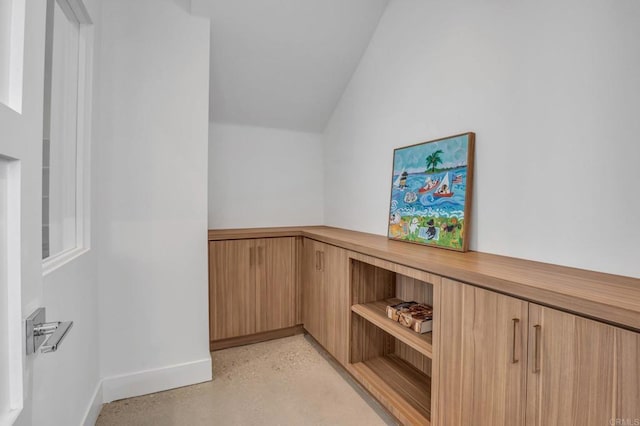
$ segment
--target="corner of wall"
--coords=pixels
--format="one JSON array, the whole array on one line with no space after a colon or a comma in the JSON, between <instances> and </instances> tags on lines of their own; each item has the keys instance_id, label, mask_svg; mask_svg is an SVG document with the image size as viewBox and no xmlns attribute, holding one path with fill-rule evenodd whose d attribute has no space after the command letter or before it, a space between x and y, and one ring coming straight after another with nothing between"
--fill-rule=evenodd
<instances>
[{"instance_id":1,"label":"corner of wall","mask_svg":"<svg viewBox=\"0 0 640 426\"><path fill-rule=\"evenodd\" d=\"M81 424L84 426L94 426L97 420L101 410L103 403L103 381L99 380L97 384L91 399L89 405L86 410Z\"/></svg>"}]
</instances>

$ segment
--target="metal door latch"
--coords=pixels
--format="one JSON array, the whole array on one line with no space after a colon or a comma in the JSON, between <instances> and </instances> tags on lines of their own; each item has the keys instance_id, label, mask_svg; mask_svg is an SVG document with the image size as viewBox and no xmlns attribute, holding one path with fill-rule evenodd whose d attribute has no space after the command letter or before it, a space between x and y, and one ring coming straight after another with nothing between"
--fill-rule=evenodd
<instances>
[{"instance_id":1,"label":"metal door latch","mask_svg":"<svg viewBox=\"0 0 640 426\"><path fill-rule=\"evenodd\" d=\"M26 319L26 354L29 355L36 352L37 349L41 347L41 353L55 352L58 348L64 338L73 325L73 321L63 322L45 322L46 316L45 308L40 307Z\"/></svg>"}]
</instances>

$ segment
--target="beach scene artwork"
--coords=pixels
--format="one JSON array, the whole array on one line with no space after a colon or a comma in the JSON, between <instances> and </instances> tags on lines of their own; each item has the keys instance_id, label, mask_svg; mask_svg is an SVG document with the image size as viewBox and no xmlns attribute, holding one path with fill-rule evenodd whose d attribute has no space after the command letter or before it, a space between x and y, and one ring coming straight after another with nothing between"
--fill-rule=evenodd
<instances>
[{"instance_id":1,"label":"beach scene artwork","mask_svg":"<svg viewBox=\"0 0 640 426\"><path fill-rule=\"evenodd\" d=\"M466 251L468 247L468 222L470 210L475 133L466 133L393 150L394 152L392 182L388 234L389 238L460 251Z\"/></svg>"}]
</instances>

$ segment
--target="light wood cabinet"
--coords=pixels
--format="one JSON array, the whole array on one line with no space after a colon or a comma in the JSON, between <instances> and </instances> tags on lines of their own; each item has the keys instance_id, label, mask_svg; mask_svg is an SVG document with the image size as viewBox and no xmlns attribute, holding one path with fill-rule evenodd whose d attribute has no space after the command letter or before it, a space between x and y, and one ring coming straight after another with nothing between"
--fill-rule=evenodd
<instances>
[{"instance_id":1,"label":"light wood cabinet","mask_svg":"<svg viewBox=\"0 0 640 426\"><path fill-rule=\"evenodd\" d=\"M256 240L256 332L262 332L294 326L296 322L296 291L295 268L295 238L269 238Z\"/></svg>"},{"instance_id":2,"label":"light wood cabinet","mask_svg":"<svg viewBox=\"0 0 640 426\"><path fill-rule=\"evenodd\" d=\"M324 306L326 305L323 288L323 274L320 268L322 244L308 239L304 239L302 251L302 280L301 284L302 294L302 320L305 330L324 346L326 339L326 328L325 317L323 313Z\"/></svg>"},{"instance_id":3,"label":"light wood cabinet","mask_svg":"<svg viewBox=\"0 0 640 426\"><path fill-rule=\"evenodd\" d=\"M369 392L403 424L424 426L493 425L537 426L556 425L640 425L640 334L631 330L640 330L640 280L472 252L463 254L389 241L384 237L325 227L210 231L211 339L226 343L244 335L259 336L303 322L305 329L355 377ZM420 335L386 318L385 306L399 300L423 302L434 306L433 332ZM622 324L626 329L609 324Z\"/></svg>"},{"instance_id":4,"label":"light wood cabinet","mask_svg":"<svg viewBox=\"0 0 640 426\"><path fill-rule=\"evenodd\" d=\"M349 317L350 309L348 275L348 259L346 250L305 238L303 245L303 268L302 277L303 309L302 316L305 329L330 353L342 364L346 365L348 361L349 335Z\"/></svg>"},{"instance_id":5,"label":"light wood cabinet","mask_svg":"<svg viewBox=\"0 0 640 426\"><path fill-rule=\"evenodd\" d=\"M209 252L210 260L209 264L210 306L210 340L212 341L256 333L256 323L255 270L253 269L255 240L230 240L210 242Z\"/></svg>"},{"instance_id":6,"label":"light wood cabinet","mask_svg":"<svg viewBox=\"0 0 640 426\"><path fill-rule=\"evenodd\" d=\"M443 279L439 310L442 337L440 341L439 392L438 417L434 424L454 426L459 425L515 426L524 425L526 404L526 373L527 369L526 350L526 331L528 316L528 302L447 279Z\"/></svg>"},{"instance_id":7,"label":"light wood cabinet","mask_svg":"<svg viewBox=\"0 0 640 426\"><path fill-rule=\"evenodd\" d=\"M213 241L209 242L210 308L210 341L216 341L294 326L296 314L296 259L295 238L271 238Z\"/></svg>"},{"instance_id":8,"label":"light wood cabinet","mask_svg":"<svg viewBox=\"0 0 640 426\"><path fill-rule=\"evenodd\" d=\"M444 278L440 302L441 328L438 404L439 408L435 425L525 425L529 426L634 424L619 422L640 419L640 334L557 310L450 280Z\"/></svg>"},{"instance_id":9,"label":"light wood cabinet","mask_svg":"<svg viewBox=\"0 0 640 426\"><path fill-rule=\"evenodd\" d=\"M343 249L325 244L321 254L324 292L324 300L326 319L326 326L325 347L341 364L346 365L348 361L349 345L349 325L350 307L348 277L349 276L347 252Z\"/></svg>"},{"instance_id":10,"label":"light wood cabinet","mask_svg":"<svg viewBox=\"0 0 640 426\"><path fill-rule=\"evenodd\" d=\"M632 424L640 423L640 334L632 332L550 308L530 304L527 426L563 425L590 426Z\"/></svg>"}]
</instances>

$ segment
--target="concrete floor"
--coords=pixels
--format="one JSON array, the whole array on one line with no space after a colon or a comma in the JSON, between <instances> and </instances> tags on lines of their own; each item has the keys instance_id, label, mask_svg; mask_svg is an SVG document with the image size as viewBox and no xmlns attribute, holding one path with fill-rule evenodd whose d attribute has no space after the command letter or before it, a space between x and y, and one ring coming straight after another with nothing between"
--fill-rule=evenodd
<instances>
[{"instance_id":1,"label":"concrete floor","mask_svg":"<svg viewBox=\"0 0 640 426\"><path fill-rule=\"evenodd\" d=\"M295 425L370 426L394 424L389 416L347 376L333 368L330 362L313 343L301 334L293 337L219 351L212 353L214 379L210 382L105 404L96 424L102 426L223 425L227 426L276 425Z\"/></svg>"}]
</instances>

